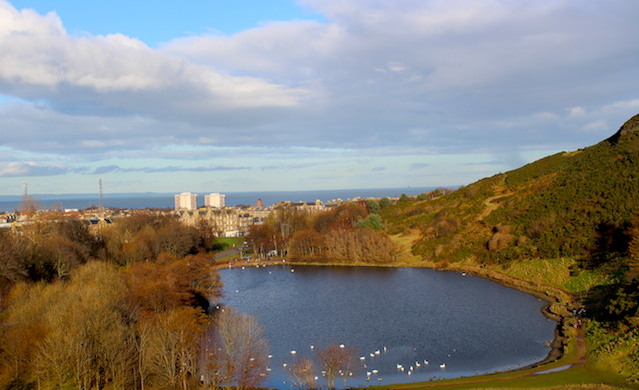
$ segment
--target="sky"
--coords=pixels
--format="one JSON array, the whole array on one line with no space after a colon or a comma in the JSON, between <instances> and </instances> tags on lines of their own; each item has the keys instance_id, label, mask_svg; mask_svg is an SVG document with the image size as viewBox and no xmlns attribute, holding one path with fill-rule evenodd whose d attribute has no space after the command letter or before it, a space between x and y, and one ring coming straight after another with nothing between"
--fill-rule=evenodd
<instances>
[{"instance_id":1,"label":"sky","mask_svg":"<svg viewBox=\"0 0 639 390\"><path fill-rule=\"evenodd\" d=\"M513 169L550 154L588 147L612 135L626 120L639 112L639 1L627 0L185 0L178 3L141 0L80 1L0 0L0 195L20 195L26 182L31 194L96 193L101 178L104 192L215 192L457 186Z\"/></svg>"}]
</instances>

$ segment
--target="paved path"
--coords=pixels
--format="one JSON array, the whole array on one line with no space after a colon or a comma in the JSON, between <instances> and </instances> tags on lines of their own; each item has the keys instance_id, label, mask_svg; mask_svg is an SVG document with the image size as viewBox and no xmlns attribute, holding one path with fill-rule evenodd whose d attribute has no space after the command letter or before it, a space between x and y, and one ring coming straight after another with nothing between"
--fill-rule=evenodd
<instances>
[{"instance_id":1,"label":"paved path","mask_svg":"<svg viewBox=\"0 0 639 390\"><path fill-rule=\"evenodd\" d=\"M236 246L222 251L215 254L214 259L216 261L222 260L224 258L228 256L239 256L240 250L240 248Z\"/></svg>"}]
</instances>

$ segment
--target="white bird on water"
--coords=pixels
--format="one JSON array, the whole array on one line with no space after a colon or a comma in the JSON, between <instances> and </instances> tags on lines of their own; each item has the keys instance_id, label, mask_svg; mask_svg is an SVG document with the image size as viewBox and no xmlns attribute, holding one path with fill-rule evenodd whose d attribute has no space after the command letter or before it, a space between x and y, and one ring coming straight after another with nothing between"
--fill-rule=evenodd
<instances>
[{"instance_id":1,"label":"white bird on water","mask_svg":"<svg viewBox=\"0 0 639 390\"><path fill-rule=\"evenodd\" d=\"M446 365L447 364L444 363L440 364L440 368L443 369L447 368L446 367Z\"/></svg>"},{"instance_id":2,"label":"white bird on water","mask_svg":"<svg viewBox=\"0 0 639 390\"><path fill-rule=\"evenodd\" d=\"M294 351L293 349L290 353L293 355L297 354L296 353L295 349Z\"/></svg>"}]
</instances>

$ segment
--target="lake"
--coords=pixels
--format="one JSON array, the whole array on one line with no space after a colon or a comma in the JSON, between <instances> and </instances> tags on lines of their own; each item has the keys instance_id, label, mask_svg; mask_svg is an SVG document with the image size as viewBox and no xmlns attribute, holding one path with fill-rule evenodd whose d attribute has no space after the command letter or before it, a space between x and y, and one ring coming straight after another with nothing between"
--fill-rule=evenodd
<instances>
[{"instance_id":1,"label":"lake","mask_svg":"<svg viewBox=\"0 0 639 390\"><path fill-rule=\"evenodd\" d=\"M477 277L457 273L414 268L279 266L262 268L248 267L220 270L225 293L222 303L255 316L263 327L270 346L272 372L265 386L287 390L292 386L282 365L294 362L293 350L299 356L314 358L314 350L333 344L344 344L357 350L357 360L365 356L357 376L348 380L347 387L413 382L474 375L518 368L543 360L551 349L547 345L553 340L556 323L541 315L540 309L546 304L537 298ZM367 379L366 372L378 371ZM343 386L342 380L338 378L335 385ZM404 367L404 372L397 368L398 364ZM326 387L320 378L319 386Z\"/></svg>"}]
</instances>

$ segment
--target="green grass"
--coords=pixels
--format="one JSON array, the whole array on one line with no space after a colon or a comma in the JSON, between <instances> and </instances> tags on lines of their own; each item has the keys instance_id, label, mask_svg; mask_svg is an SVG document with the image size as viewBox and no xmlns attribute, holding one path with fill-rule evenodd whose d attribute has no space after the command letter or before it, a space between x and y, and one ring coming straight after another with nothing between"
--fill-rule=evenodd
<instances>
[{"instance_id":1,"label":"green grass","mask_svg":"<svg viewBox=\"0 0 639 390\"><path fill-rule=\"evenodd\" d=\"M548 365L541 369L527 370L488 375L418 383L393 385L374 387L376 389L419 389L442 388L454 390L459 389L524 389L551 388L569 385L591 385L583 388L598 388L602 383L614 388L633 389L630 385L624 383L622 379L598 371L587 366L575 366L562 371L544 374L533 374L533 372L543 371L553 366Z\"/></svg>"},{"instance_id":2,"label":"green grass","mask_svg":"<svg viewBox=\"0 0 639 390\"><path fill-rule=\"evenodd\" d=\"M603 282L602 277L590 271L581 270L577 275L571 275L570 270L571 266L575 265L575 260L567 258L557 258L553 259L543 259L525 260L512 263L504 272L512 276L523 279L532 281L536 283L566 290L572 293L577 293L585 291Z\"/></svg>"},{"instance_id":3,"label":"green grass","mask_svg":"<svg viewBox=\"0 0 639 390\"><path fill-rule=\"evenodd\" d=\"M233 247L240 245L244 242L244 237L216 237L214 243L214 251L221 251Z\"/></svg>"}]
</instances>

